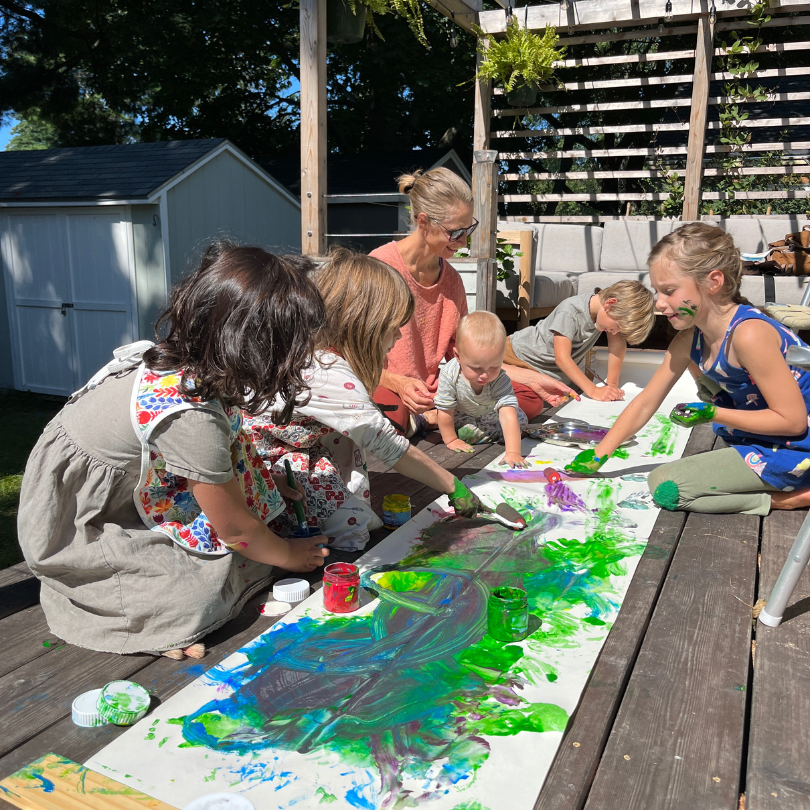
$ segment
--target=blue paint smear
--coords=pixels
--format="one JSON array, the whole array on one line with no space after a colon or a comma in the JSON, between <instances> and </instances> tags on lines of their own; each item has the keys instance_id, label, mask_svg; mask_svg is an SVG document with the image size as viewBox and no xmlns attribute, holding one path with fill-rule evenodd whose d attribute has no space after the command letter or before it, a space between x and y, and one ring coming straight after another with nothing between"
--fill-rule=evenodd
<instances>
[{"instance_id":1,"label":"blue paint smear","mask_svg":"<svg viewBox=\"0 0 810 810\"><path fill-rule=\"evenodd\" d=\"M345 795L346 800L354 807L358 808L361 810L376 810L376 804L362 795L360 792L361 788L360 786L355 786L354 788L348 791Z\"/></svg>"}]
</instances>

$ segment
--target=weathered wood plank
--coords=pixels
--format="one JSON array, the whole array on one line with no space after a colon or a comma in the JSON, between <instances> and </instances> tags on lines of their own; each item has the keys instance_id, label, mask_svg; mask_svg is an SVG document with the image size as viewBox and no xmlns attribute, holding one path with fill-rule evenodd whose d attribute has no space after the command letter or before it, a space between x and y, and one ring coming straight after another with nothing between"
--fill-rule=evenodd
<instances>
[{"instance_id":1,"label":"weathered wood plank","mask_svg":"<svg viewBox=\"0 0 810 810\"><path fill-rule=\"evenodd\" d=\"M686 520L686 513L661 511L624 599L620 612L593 670L571 724L566 733L535 806L535 810L579 810L584 804L628 680ZM694 428L685 449L684 457L712 449L715 437L709 425Z\"/></svg>"},{"instance_id":2,"label":"weathered wood plank","mask_svg":"<svg viewBox=\"0 0 810 810\"><path fill-rule=\"evenodd\" d=\"M632 101L610 102L599 102L588 104L574 104L546 107L536 107L525 109L499 109L492 112L492 118L547 114L559 114L579 112L603 112L623 110L687 107L691 106L691 98L679 98L677 99L649 99ZM810 98L810 93L804 92L769 92L767 98L768 102L780 102L806 100ZM754 98L737 99L729 96L713 96L708 99L708 104L717 106L735 103L739 104L754 103Z\"/></svg>"},{"instance_id":3,"label":"weathered wood plank","mask_svg":"<svg viewBox=\"0 0 810 810\"><path fill-rule=\"evenodd\" d=\"M530 6L526 18L526 27L531 30L543 29L548 25L560 28L598 28L656 23L663 17L664 7L658 0L572 0L564 11L559 3ZM482 11L479 15L479 24L484 31L491 34L504 33L506 29L506 14L501 11ZM706 5L698 5L692 0L673 0L671 12L676 21L683 22L708 9ZM746 16L749 7L743 1L717 6L717 13L719 18ZM806 0L772 0L769 10L787 12L805 10L808 6ZM523 26L523 14L519 14L519 21Z\"/></svg>"},{"instance_id":4,"label":"weathered wood plank","mask_svg":"<svg viewBox=\"0 0 810 810\"><path fill-rule=\"evenodd\" d=\"M689 515L595 778L585 810L615 810L618 795L624 810L676 810L738 810L751 635L751 608L756 574L759 518L745 515Z\"/></svg>"},{"instance_id":5,"label":"weathered wood plank","mask_svg":"<svg viewBox=\"0 0 810 810\"><path fill-rule=\"evenodd\" d=\"M530 173L522 174L503 174L499 176L499 180L504 181L551 180L560 179L608 179L631 178L660 178L660 172L656 170L598 170L594 171ZM749 175L806 175L810 171L810 167L806 164L795 164L769 167L761 167L745 166L732 169L704 168L704 176ZM675 174L679 176L685 176L685 170L668 170L669 175Z\"/></svg>"},{"instance_id":6,"label":"weathered wood plank","mask_svg":"<svg viewBox=\"0 0 810 810\"><path fill-rule=\"evenodd\" d=\"M325 196L327 188L326 93L326 0L300 0L300 119L301 142L301 205L302 253L322 255L326 252L326 203Z\"/></svg>"},{"instance_id":7,"label":"weathered wood plank","mask_svg":"<svg viewBox=\"0 0 810 810\"><path fill-rule=\"evenodd\" d=\"M9 776L0 783L0 789L8 800L23 810L136 810L177 810L167 804L58 755L49 753L18 772Z\"/></svg>"},{"instance_id":8,"label":"weathered wood plank","mask_svg":"<svg viewBox=\"0 0 810 810\"><path fill-rule=\"evenodd\" d=\"M240 615L204 639L208 653L203 660L187 659L179 661L163 657L149 659L133 679L148 689L156 700L164 701L243 645L268 630L275 620L258 614L257 607L267 597L264 591L248 602ZM15 771L48 752L54 751L75 761L83 762L127 729L110 725L90 729L74 726L70 716L70 702L66 702L67 710L62 712L61 719L31 736L23 743L0 759L0 778ZM75 689L69 701L86 689L96 687L112 679L105 676L93 686ZM4 708L0 713L4 720L9 716ZM123 661L131 657L110 656ZM95 655L85 650L85 655ZM26 713L26 721L30 719Z\"/></svg>"},{"instance_id":9,"label":"weathered wood plank","mask_svg":"<svg viewBox=\"0 0 810 810\"><path fill-rule=\"evenodd\" d=\"M102 686L112 680L130 678L155 659L147 655L124 656L90 651L77 647L67 646L55 649L48 655L30 662L0 677L0 715L4 720L4 733L0 738L0 755L6 754L70 713L73 699L84 691Z\"/></svg>"},{"instance_id":10,"label":"weathered wood plank","mask_svg":"<svg viewBox=\"0 0 810 810\"><path fill-rule=\"evenodd\" d=\"M24 562L0 572L0 619L4 618L33 605L37 604L39 600L40 584L30 571Z\"/></svg>"},{"instance_id":11,"label":"weathered wood plank","mask_svg":"<svg viewBox=\"0 0 810 810\"><path fill-rule=\"evenodd\" d=\"M492 79L479 79L474 82L474 132L473 151L489 150L489 124L491 113L492 89ZM479 50L476 54L476 72L478 71L485 57L481 51L487 51L489 44L488 40L483 39L479 41Z\"/></svg>"},{"instance_id":12,"label":"weathered wood plank","mask_svg":"<svg viewBox=\"0 0 810 810\"><path fill-rule=\"evenodd\" d=\"M810 769L806 742L810 718L810 571L806 569L793 594L782 624L774 629L758 623L754 669L746 786L747 807L757 810L807 810L810 806ZM793 512L776 511L764 519L761 549L761 563L758 598L767 599L786 559L807 510Z\"/></svg>"},{"instance_id":13,"label":"weathered wood plank","mask_svg":"<svg viewBox=\"0 0 810 810\"><path fill-rule=\"evenodd\" d=\"M41 606L36 605L11 615L0 623L0 649L3 653L0 657L0 677L31 661L44 655L63 643L55 638L50 632Z\"/></svg>"}]
</instances>

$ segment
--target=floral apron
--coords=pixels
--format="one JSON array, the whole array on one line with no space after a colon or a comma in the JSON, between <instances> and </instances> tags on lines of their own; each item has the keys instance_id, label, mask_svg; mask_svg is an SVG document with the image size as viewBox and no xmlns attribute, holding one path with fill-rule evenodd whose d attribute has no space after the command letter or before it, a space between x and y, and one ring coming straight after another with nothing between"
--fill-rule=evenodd
<instances>
[{"instance_id":1,"label":"floral apron","mask_svg":"<svg viewBox=\"0 0 810 810\"><path fill-rule=\"evenodd\" d=\"M180 393L181 371L158 372L147 369L141 359L144 352L154 345L148 341L140 341L114 350L115 359L101 370L81 389L72 395L71 401L94 387L106 377L137 366L130 411L133 428L142 448L140 478L133 494L136 509L146 526L167 535L177 544L188 550L205 555L220 556L231 552L221 541L189 490L187 479L167 472L164 458L149 442L154 430L167 418L184 410L196 409L224 415L230 424L231 452L234 474L240 485L247 507L268 525L285 507L268 471L244 430L242 412L237 407L226 407L215 401L203 402L198 398Z\"/></svg>"}]
</instances>

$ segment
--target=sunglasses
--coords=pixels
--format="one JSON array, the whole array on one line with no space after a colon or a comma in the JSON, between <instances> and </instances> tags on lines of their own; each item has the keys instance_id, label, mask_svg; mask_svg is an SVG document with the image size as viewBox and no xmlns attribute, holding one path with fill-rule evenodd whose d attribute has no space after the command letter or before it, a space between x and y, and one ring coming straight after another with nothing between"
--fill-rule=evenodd
<instances>
[{"instance_id":1,"label":"sunglasses","mask_svg":"<svg viewBox=\"0 0 810 810\"><path fill-rule=\"evenodd\" d=\"M479 224L478 220L473 217L473 222L469 227L449 230L437 220L431 218L431 221L438 225L448 236L449 241L454 242L471 235L475 231Z\"/></svg>"}]
</instances>

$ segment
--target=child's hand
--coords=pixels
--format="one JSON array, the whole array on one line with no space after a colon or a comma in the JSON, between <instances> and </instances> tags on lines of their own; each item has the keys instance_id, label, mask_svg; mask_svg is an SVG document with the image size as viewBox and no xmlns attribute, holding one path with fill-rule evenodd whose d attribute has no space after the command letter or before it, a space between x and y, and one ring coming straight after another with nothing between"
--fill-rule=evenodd
<instances>
[{"instance_id":1,"label":"child's hand","mask_svg":"<svg viewBox=\"0 0 810 810\"><path fill-rule=\"evenodd\" d=\"M326 537L320 535L309 538L296 538L287 540L289 548L288 558L285 564L281 566L283 569L295 572L309 572L320 566L324 566L324 558L328 556L330 552L325 546L328 541Z\"/></svg>"},{"instance_id":2,"label":"child's hand","mask_svg":"<svg viewBox=\"0 0 810 810\"><path fill-rule=\"evenodd\" d=\"M675 406L670 415L671 422L686 427L693 427L700 424L709 423L713 421L716 411L715 405L703 402L695 402L693 403L680 403Z\"/></svg>"},{"instance_id":3,"label":"child's hand","mask_svg":"<svg viewBox=\"0 0 810 810\"><path fill-rule=\"evenodd\" d=\"M449 502L458 516L469 518L473 518L480 512L490 512L491 510L482 503L475 494L458 479L454 477L454 488L453 492L449 494Z\"/></svg>"},{"instance_id":4,"label":"child's hand","mask_svg":"<svg viewBox=\"0 0 810 810\"><path fill-rule=\"evenodd\" d=\"M587 395L593 400L605 402L623 400L624 398L624 391L617 386L610 384L600 387L594 386L593 390Z\"/></svg>"},{"instance_id":5,"label":"child's hand","mask_svg":"<svg viewBox=\"0 0 810 810\"><path fill-rule=\"evenodd\" d=\"M524 469L528 467L529 465L520 454L507 452L500 463L511 468L519 468Z\"/></svg>"},{"instance_id":6,"label":"child's hand","mask_svg":"<svg viewBox=\"0 0 810 810\"><path fill-rule=\"evenodd\" d=\"M300 501L306 514L307 504L305 491L300 482L296 478L295 485L295 489L289 486L287 479L285 474L272 474L273 480L282 497L292 505L292 502Z\"/></svg>"},{"instance_id":7,"label":"child's hand","mask_svg":"<svg viewBox=\"0 0 810 810\"><path fill-rule=\"evenodd\" d=\"M456 439L446 444L446 446L450 449L456 452L460 452L471 453L475 452L474 448L460 438L456 438Z\"/></svg>"},{"instance_id":8,"label":"child's hand","mask_svg":"<svg viewBox=\"0 0 810 810\"><path fill-rule=\"evenodd\" d=\"M588 449L583 451L575 457L571 463L564 468L567 473L590 475L599 471L609 457L608 453L600 457L595 455L594 449Z\"/></svg>"}]
</instances>

